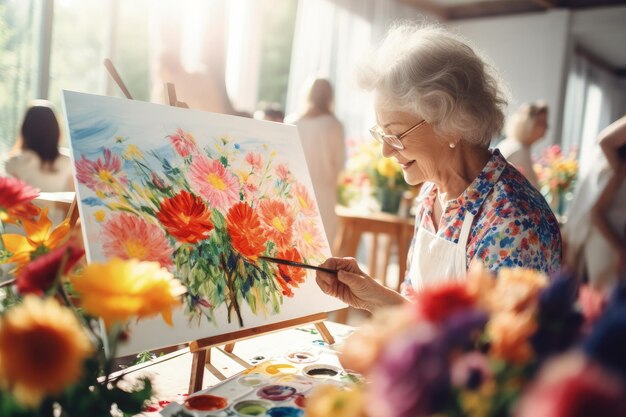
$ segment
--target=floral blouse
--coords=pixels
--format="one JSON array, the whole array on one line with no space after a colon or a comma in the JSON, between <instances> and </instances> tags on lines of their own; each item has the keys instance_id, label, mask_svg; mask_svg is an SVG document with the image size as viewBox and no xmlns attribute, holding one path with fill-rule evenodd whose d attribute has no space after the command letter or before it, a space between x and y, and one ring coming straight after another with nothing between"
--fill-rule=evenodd
<instances>
[{"instance_id":1,"label":"floral blouse","mask_svg":"<svg viewBox=\"0 0 626 417\"><path fill-rule=\"evenodd\" d=\"M422 217L426 216L423 225L431 232L442 238L457 243L465 215L468 211L475 215L468 240L466 253L468 269L474 261L480 261L490 270L495 271L502 267L524 267L550 273L555 272L561 264L561 238L558 222L544 198L497 150L492 150L492 156L479 175L457 199L449 201L436 232L432 219L434 203L437 196L437 186L433 183L425 183L419 194L416 227ZM409 272L414 241L409 252ZM408 284L408 272L404 283Z\"/></svg>"}]
</instances>

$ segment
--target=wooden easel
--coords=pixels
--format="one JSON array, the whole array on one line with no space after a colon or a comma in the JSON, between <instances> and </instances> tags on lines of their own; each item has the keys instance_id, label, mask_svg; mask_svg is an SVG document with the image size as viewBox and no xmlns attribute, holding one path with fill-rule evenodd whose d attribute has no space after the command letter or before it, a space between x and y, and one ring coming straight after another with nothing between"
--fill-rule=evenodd
<instances>
[{"instance_id":1,"label":"wooden easel","mask_svg":"<svg viewBox=\"0 0 626 417\"><path fill-rule=\"evenodd\" d=\"M202 389L203 378L205 368L218 378L222 380L226 379L211 362L211 348L217 348L241 365L247 368L252 366L232 352L236 342L279 331L310 324L314 325L324 341L329 344L334 344L334 338L323 322L329 318L326 312L285 321L210 337L199 339L188 343L189 349L192 356L192 366L189 387L189 394ZM103 64L128 100L133 98L118 73L110 59L106 58ZM189 108L187 104L178 100L176 96L175 86L171 83L165 83L165 99L170 106ZM66 216L70 219L71 225L75 225L79 216L77 198L75 197Z\"/></svg>"}]
</instances>

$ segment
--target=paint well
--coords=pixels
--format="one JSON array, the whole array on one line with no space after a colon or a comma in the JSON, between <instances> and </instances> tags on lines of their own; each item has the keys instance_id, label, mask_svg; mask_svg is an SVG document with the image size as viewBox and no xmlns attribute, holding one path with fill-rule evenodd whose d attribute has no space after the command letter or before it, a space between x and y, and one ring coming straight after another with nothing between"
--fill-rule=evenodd
<instances>
[{"instance_id":1,"label":"paint well","mask_svg":"<svg viewBox=\"0 0 626 417\"><path fill-rule=\"evenodd\" d=\"M261 398L263 398L272 401L284 401L292 397L296 394L297 390L293 387L286 385L269 385L259 389L256 394Z\"/></svg>"},{"instance_id":2,"label":"paint well","mask_svg":"<svg viewBox=\"0 0 626 417\"><path fill-rule=\"evenodd\" d=\"M252 400L247 400L236 403L233 408L237 415L246 417L251 416L261 416L265 415L269 408L271 408L271 403L266 401Z\"/></svg>"},{"instance_id":3,"label":"paint well","mask_svg":"<svg viewBox=\"0 0 626 417\"><path fill-rule=\"evenodd\" d=\"M204 411L216 411L224 409L228 406L228 402L225 398L211 395L197 395L187 398L185 401L185 407L191 410Z\"/></svg>"}]
</instances>

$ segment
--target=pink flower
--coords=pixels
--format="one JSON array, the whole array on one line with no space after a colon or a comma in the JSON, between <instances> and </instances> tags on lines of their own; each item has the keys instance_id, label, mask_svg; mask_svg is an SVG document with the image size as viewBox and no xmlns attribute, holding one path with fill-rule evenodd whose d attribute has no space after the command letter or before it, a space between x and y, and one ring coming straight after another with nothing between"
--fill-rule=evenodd
<instances>
[{"instance_id":1,"label":"pink flower","mask_svg":"<svg viewBox=\"0 0 626 417\"><path fill-rule=\"evenodd\" d=\"M245 161L249 164L256 170L260 170L262 167L262 157L259 153L250 152L245 156Z\"/></svg>"},{"instance_id":2,"label":"pink flower","mask_svg":"<svg viewBox=\"0 0 626 417\"><path fill-rule=\"evenodd\" d=\"M287 181L288 180L290 176L290 172L288 167L284 164L279 164L276 168L276 173L279 179L283 181Z\"/></svg>"},{"instance_id":3,"label":"pink flower","mask_svg":"<svg viewBox=\"0 0 626 417\"><path fill-rule=\"evenodd\" d=\"M31 219L38 214L39 209L30 202L39 195L39 190L34 188L22 181L16 178L4 177L0 177L0 220L4 222L10 222L16 219L21 218Z\"/></svg>"},{"instance_id":4,"label":"pink flower","mask_svg":"<svg viewBox=\"0 0 626 417\"><path fill-rule=\"evenodd\" d=\"M113 155L109 149L104 149L104 161L99 158L95 161L88 160L84 155L76 164L77 178L79 182L84 184L94 191L101 191L107 193L114 193L120 184L124 185L128 184L128 180L125 174L122 170L122 162L118 155Z\"/></svg>"},{"instance_id":5,"label":"pink flower","mask_svg":"<svg viewBox=\"0 0 626 417\"><path fill-rule=\"evenodd\" d=\"M230 172L217 160L213 160L203 156L197 156L191 164L189 170L188 179L194 191L206 198L210 206L226 211L234 204L239 201L239 180Z\"/></svg>"},{"instance_id":6,"label":"pink flower","mask_svg":"<svg viewBox=\"0 0 626 417\"><path fill-rule=\"evenodd\" d=\"M182 129L178 128L175 134L167 136L168 137L178 154L184 158L192 154L197 153L197 147L195 139L191 133L185 133Z\"/></svg>"},{"instance_id":7,"label":"pink flower","mask_svg":"<svg viewBox=\"0 0 626 417\"><path fill-rule=\"evenodd\" d=\"M602 314L605 308L607 301L605 294L600 291L593 288L588 285L584 285L580 287L579 294L579 301L585 321L585 326L586 330L590 330L593 325L595 324Z\"/></svg>"},{"instance_id":8,"label":"pink flower","mask_svg":"<svg viewBox=\"0 0 626 417\"><path fill-rule=\"evenodd\" d=\"M294 226L296 236L299 236L297 243L298 248L303 257L308 260L313 259L317 259L321 254L323 246L323 238L315 223L305 219L299 219Z\"/></svg>"},{"instance_id":9,"label":"pink flower","mask_svg":"<svg viewBox=\"0 0 626 417\"><path fill-rule=\"evenodd\" d=\"M317 208L314 202L311 198L308 191L305 186L299 183L296 183L294 189L293 196L296 201L297 205L300 209L303 214L308 217L313 217L317 216Z\"/></svg>"},{"instance_id":10,"label":"pink flower","mask_svg":"<svg viewBox=\"0 0 626 417\"><path fill-rule=\"evenodd\" d=\"M165 234L162 229L155 225L151 224L140 218L131 214L123 213L114 216L104 224L101 234L103 242L103 250L105 255L110 258L117 257L123 259L130 259L134 258L143 261L156 261L164 267L169 267L173 265L171 258L173 250L170 246Z\"/></svg>"}]
</instances>

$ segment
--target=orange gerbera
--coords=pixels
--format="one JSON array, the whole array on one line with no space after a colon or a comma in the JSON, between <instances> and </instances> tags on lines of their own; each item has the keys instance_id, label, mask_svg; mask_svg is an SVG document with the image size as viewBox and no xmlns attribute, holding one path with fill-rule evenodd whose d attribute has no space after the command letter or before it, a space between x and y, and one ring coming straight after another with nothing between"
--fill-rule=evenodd
<instances>
[{"instance_id":1,"label":"orange gerbera","mask_svg":"<svg viewBox=\"0 0 626 417\"><path fill-rule=\"evenodd\" d=\"M265 243L266 239L261 224L259 217L255 211L245 202L239 202L231 207L227 214L227 230L230 236L234 249L246 257L255 260L266 248Z\"/></svg>"},{"instance_id":2,"label":"orange gerbera","mask_svg":"<svg viewBox=\"0 0 626 417\"><path fill-rule=\"evenodd\" d=\"M70 231L69 220L66 220L53 229L52 224L47 214L48 209L43 209L38 221L32 221L23 219L22 222L26 236L15 234L3 234L2 238L5 248L13 255L4 263L15 263L18 271L27 263L38 255L46 253L64 243Z\"/></svg>"},{"instance_id":3,"label":"orange gerbera","mask_svg":"<svg viewBox=\"0 0 626 417\"><path fill-rule=\"evenodd\" d=\"M181 242L194 243L207 239L214 226L211 220L211 212L204 203L201 198L184 190L171 198L166 198L162 203L159 211L156 216L168 233Z\"/></svg>"},{"instance_id":4,"label":"orange gerbera","mask_svg":"<svg viewBox=\"0 0 626 417\"><path fill-rule=\"evenodd\" d=\"M279 249L287 247L291 244L292 234L292 227L294 222L294 218L289 208L284 202L277 200L262 200L259 205L259 213L261 221L269 239L275 243Z\"/></svg>"},{"instance_id":5,"label":"orange gerbera","mask_svg":"<svg viewBox=\"0 0 626 417\"><path fill-rule=\"evenodd\" d=\"M292 297L293 293L290 287L299 287L299 284L304 282L306 275L305 269L298 267L294 267L280 264L278 267L278 275L276 275L276 279L281 286L283 295L290 297ZM296 248L292 247L278 253L277 258L299 262L303 261L301 255Z\"/></svg>"},{"instance_id":6,"label":"orange gerbera","mask_svg":"<svg viewBox=\"0 0 626 417\"><path fill-rule=\"evenodd\" d=\"M14 220L24 218L31 219L39 213L39 208L30 202L39 195L39 190L36 189L16 178L4 177L0 177L0 221L7 223L13 222Z\"/></svg>"}]
</instances>

